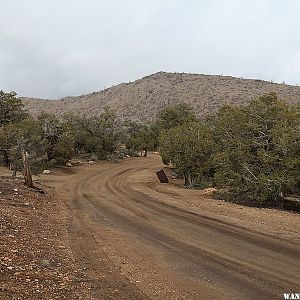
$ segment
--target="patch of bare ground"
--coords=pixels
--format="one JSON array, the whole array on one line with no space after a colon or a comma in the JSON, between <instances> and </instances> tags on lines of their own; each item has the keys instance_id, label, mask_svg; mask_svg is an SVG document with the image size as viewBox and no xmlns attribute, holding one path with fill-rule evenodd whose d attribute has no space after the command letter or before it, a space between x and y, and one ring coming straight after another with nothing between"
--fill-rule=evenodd
<instances>
[{"instance_id":1,"label":"patch of bare ground","mask_svg":"<svg viewBox=\"0 0 300 300\"><path fill-rule=\"evenodd\" d=\"M25 187L20 179L15 180L7 177L0 177L0 299L6 300L13 299L92 299L89 294L89 288L85 282L85 275L79 270L75 268L72 254L66 236L65 220L66 216L65 203L61 202L59 198L55 197L51 189L46 189L44 194Z\"/></svg>"}]
</instances>

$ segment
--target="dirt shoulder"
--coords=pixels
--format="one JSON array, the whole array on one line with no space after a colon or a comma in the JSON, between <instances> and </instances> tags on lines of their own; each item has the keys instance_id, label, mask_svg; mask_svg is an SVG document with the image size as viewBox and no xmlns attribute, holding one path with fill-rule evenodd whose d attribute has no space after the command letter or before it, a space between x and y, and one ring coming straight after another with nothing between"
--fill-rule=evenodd
<instances>
[{"instance_id":1,"label":"dirt shoulder","mask_svg":"<svg viewBox=\"0 0 300 300\"><path fill-rule=\"evenodd\" d=\"M84 275L75 266L68 242L65 224L66 220L67 203L62 202L52 189L44 187L45 195L23 186L22 180L17 180L1 177L0 184L0 296L2 300L16 299L90 299L88 286L84 281Z\"/></svg>"}]
</instances>

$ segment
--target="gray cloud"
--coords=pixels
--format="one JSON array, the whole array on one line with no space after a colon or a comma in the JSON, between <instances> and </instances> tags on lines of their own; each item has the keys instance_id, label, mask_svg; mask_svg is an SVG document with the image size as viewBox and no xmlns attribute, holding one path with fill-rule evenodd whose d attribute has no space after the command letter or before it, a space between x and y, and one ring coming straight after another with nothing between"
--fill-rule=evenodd
<instances>
[{"instance_id":1,"label":"gray cloud","mask_svg":"<svg viewBox=\"0 0 300 300\"><path fill-rule=\"evenodd\" d=\"M230 75L278 81L285 81L292 84L299 83L300 69L300 41L297 37L300 29L300 2L296 0L164 0L126 0L115 0L106 1L98 0L0 0L0 89L17 91L19 95L54 98L91 92L120 82L129 81L160 70L169 71Z\"/></svg>"}]
</instances>

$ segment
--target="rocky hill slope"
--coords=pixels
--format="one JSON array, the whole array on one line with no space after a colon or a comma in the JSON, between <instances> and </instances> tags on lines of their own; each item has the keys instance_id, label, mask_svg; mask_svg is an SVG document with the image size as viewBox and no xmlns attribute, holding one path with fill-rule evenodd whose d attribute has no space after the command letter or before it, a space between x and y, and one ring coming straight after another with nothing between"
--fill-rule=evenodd
<instances>
[{"instance_id":1,"label":"rocky hill slope","mask_svg":"<svg viewBox=\"0 0 300 300\"><path fill-rule=\"evenodd\" d=\"M278 97L290 103L300 103L300 87L289 85L273 83L260 80L238 78L227 76L160 72L129 83L123 83L98 92L95 92L85 95L73 97L68 97L57 100L49 100L29 98L22 98L26 108L33 114L43 111L60 115L69 112L73 112L77 114L90 116L100 114L106 106L113 108L121 119L126 118L139 121L144 121L153 119L161 108L169 104L174 104L180 102L184 102L189 104L194 108L198 115L208 114L215 111L225 103L232 103L238 105L243 105L262 94L273 92L277 93Z\"/></svg>"}]
</instances>

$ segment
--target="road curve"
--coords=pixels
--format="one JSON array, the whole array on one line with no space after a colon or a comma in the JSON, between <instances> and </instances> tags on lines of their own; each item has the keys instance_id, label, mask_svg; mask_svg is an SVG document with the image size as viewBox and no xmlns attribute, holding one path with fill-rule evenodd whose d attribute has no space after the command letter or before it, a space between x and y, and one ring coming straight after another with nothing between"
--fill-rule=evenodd
<instances>
[{"instance_id":1,"label":"road curve","mask_svg":"<svg viewBox=\"0 0 300 300\"><path fill-rule=\"evenodd\" d=\"M219 220L217 215L213 218L174 206L164 201L164 193L150 193L147 187L143 190L141 183L137 185L134 179L144 175L146 170L149 174L153 174L154 170L161 166L159 160L154 157L146 159L139 158L126 160L118 164L106 164L89 168L68 180L68 189L71 195L71 206L72 210L70 228L71 241L74 254L79 260L83 260L92 267L90 275L95 277L101 287L96 294L96 299L102 299L104 289L111 291L111 281L100 281L96 270L101 267L103 272L103 260L107 264L108 258L102 259L102 266L96 256L99 246L94 238L98 225L104 222L113 230L124 231L123 240L127 233L132 239L143 243L145 247L143 251L162 253L163 258L176 278L176 282L191 280L191 285L198 292L185 297L187 299L207 299L207 293L214 296L214 288L218 299L283 299L283 292L300 292L300 267L299 263L300 251L300 245L295 242L265 234ZM116 295L107 299L147 299L148 295L136 285L114 270L105 270L114 274ZM201 293L201 282L206 283L211 291ZM137 246L137 253L131 255L139 255ZM126 239L121 242L126 244Z\"/></svg>"}]
</instances>

